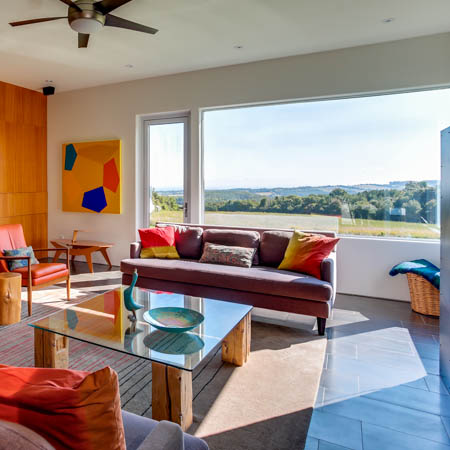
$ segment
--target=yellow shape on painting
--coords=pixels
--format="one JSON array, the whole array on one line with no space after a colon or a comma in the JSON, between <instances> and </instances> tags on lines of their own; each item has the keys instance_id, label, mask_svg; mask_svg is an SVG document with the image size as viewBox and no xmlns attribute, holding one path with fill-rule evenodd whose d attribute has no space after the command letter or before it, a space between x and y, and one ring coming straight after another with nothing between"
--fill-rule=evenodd
<instances>
[{"instance_id":1,"label":"yellow shape on painting","mask_svg":"<svg viewBox=\"0 0 450 450\"><path fill-rule=\"evenodd\" d=\"M107 141L72 143L63 145L62 171L63 199L63 211L76 212L86 212L108 214L121 214L121 206L122 175L121 166L121 140L109 140ZM111 183L117 188L112 192Z\"/></svg>"}]
</instances>

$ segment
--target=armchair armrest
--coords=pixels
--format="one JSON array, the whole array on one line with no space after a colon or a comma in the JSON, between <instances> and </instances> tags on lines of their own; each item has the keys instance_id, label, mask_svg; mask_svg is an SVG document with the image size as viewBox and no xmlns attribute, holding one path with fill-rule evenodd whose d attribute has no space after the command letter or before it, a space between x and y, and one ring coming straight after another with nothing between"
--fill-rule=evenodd
<instances>
[{"instance_id":1,"label":"armchair armrest","mask_svg":"<svg viewBox=\"0 0 450 450\"><path fill-rule=\"evenodd\" d=\"M133 259L138 258L140 257L141 247L142 247L141 242L134 242L130 244L130 258Z\"/></svg>"},{"instance_id":2,"label":"armchair armrest","mask_svg":"<svg viewBox=\"0 0 450 450\"><path fill-rule=\"evenodd\" d=\"M174 423L166 421L160 421L138 448L138 450L184 450L184 434L180 426Z\"/></svg>"},{"instance_id":3,"label":"armchair armrest","mask_svg":"<svg viewBox=\"0 0 450 450\"><path fill-rule=\"evenodd\" d=\"M30 261L31 259L31 257L29 256L0 256L0 260L26 260Z\"/></svg>"},{"instance_id":4,"label":"armchair armrest","mask_svg":"<svg viewBox=\"0 0 450 450\"><path fill-rule=\"evenodd\" d=\"M40 249L33 249L34 252L47 251L68 251L68 249L56 248L42 248Z\"/></svg>"}]
</instances>

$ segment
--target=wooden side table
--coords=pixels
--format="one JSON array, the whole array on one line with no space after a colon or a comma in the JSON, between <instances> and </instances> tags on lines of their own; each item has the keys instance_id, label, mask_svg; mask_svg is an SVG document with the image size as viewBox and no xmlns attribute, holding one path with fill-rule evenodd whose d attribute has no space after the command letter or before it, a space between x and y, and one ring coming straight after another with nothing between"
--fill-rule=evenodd
<instances>
[{"instance_id":1,"label":"wooden side table","mask_svg":"<svg viewBox=\"0 0 450 450\"><path fill-rule=\"evenodd\" d=\"M58 239L50 242L56 248L64 249L69 249L69 254L74 262L75 257L81 255L85 257L91 273L94 273L92 262L92 253L96 252L100 252L103 256L110 269L112 266L107 250L113 246L113 244L104 242L88 240L76 240L75 242L71 239ZM56 251L53 260L56 263L63 251L63 250L59 251Z\"/></svg>"},{"instance_id":2,"label":"wooden side table","mask_svg":"<svg viewBox=\"0 0 450 450\"><path fill-rule=\"evenodd\" d=\"M22 275L18 273L4 272L6 273L0 273L0 325L8 325L20 322L21 318L21 289Z\"/></svg>"}]
</instances>

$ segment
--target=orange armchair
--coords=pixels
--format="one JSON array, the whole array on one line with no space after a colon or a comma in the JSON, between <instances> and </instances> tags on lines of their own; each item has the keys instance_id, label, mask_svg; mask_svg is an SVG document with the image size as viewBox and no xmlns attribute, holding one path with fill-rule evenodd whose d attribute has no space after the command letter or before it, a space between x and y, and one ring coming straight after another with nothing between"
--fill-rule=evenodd
<instances>
[{"instance_id":1,"label":"orange armchair","mask_svg":"<svg viewBox=\"0 0 450 450\"><path fill-rule=\"evenodd\" d=\"M27 266L16 269L13 272L22 274L22 286L27 287L28 297L28 315L32 315L32 291L44 288L54 284L66 281L67 291L67 298L70 299L70 277L69 250L65 249L67 264L59 263L47 263L31 264L31 258L20 256L0 256L0 272L10 272L6 261L11 260L27 260ZM22 248L27 246L21 224L13 224L0 226L0 254L5 250ZM46 251L65 251L60 249L34 249L34 253Z\"/></svg>"}]
</instances>

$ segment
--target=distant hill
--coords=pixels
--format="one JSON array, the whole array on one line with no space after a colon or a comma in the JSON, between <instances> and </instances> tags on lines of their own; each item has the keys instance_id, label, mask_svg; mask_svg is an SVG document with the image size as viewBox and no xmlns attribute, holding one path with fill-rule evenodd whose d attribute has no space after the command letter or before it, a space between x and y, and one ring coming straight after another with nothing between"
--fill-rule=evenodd
<instances>
[{"instance_id":1,"label":"distant hill","mask_svg":"<svg viewBox=\"0 0 450 450\"><path fill-rule=\"evenodd\" d=\"M343 189L350 194L354 194L365 191L376 190L391 189L402 190L409 181L393 181L387 184L372 184L340 185L310 186L266 188L243 188L223 189L205 190L205 201L249 200L259 199L263 197L270 197L295 195L302 197L310 195L324 195L328 194L333 190L337 188ZM183 194L181 190L171 190L169 191L158 191L159 194L179 197ZM428 185L435 187L440 184L438 180L425 180Z\"/></svg>"}]
</instances>

